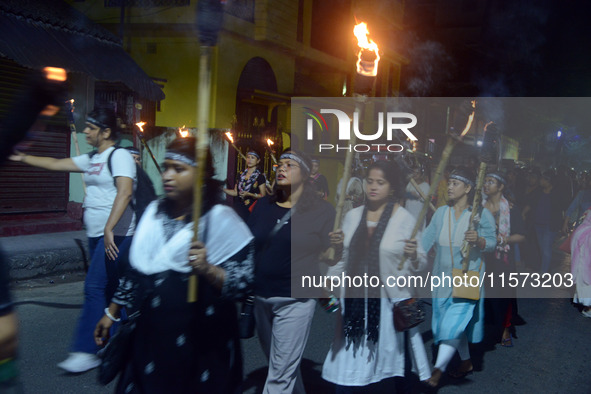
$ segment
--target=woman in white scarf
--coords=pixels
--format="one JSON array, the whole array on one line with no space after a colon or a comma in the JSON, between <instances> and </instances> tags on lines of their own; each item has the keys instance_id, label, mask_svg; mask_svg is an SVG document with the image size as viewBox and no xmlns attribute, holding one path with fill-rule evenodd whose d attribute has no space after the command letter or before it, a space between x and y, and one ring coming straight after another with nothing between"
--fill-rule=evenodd
<instances>
[{"instance_id":1,"label":"woman in white scarf","mask_svg":"<svg viewBox=\"0 0 591 394\"><path fill-rule=\"evenodd\" d=\"M339 289L341 298L334 339L323 366L322 378L335 384L337 393L351 393L357 388L388 379L397 393L410 391L410 370L406 364L406 356L423 382L431 377L431 370L419 328L410 328L407 333L395 331L393 320L393 307L395 303L411 298L416 293L411 286L398 287L390 285L359 287L345 285ZM417 220L399 203L405 190L400 170L394 162L379 161L369 166L365 184L366 204L348 212L343 223L344 243L343 257L339 263L329 269L329 274L339 278L343 273L352 278L366 276L379 279L384 284L389 283L388 278L406 277L426 268L427 259L420 243L407 241ZM411 260L405 264L403 271L397 268L407 249L412 251ZM411 351L405 353L405 346Z\"/></svg>"},{"instance_id":2,"label":"woman in white scarf","mask_svg":"<svg viewBox=\"0 0 591 394\"><path fill-rule=\"evenodd\" d=\"M156 392L228 393L240 390L242 376L240 348L234 299L244 296L252 281L252 236L247 226L232 209L218 203L219 185L214 179L210 156L206 167L202 215L199 224L199 241L191 243L193 232L192 214L194 172L196 166L194 152L195 138L176 139L167 147L162 178L166 197L149 205L141 219L130 250L131 269L121 280L116 293L95 330L95 342L103 346L108 339L111 326L119 319L121 308L125 307L129 313L140 311L132 338L132 348L128 364L124 367L116 392ZM199 274L199 290L197 303L186 303L188 277L192 272Z\"/></svg>"}]
</instances>

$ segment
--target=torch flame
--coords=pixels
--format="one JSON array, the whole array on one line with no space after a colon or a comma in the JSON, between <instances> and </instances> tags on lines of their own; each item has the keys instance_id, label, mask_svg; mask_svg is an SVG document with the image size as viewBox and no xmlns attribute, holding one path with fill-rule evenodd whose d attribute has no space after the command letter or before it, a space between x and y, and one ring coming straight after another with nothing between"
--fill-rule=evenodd
<instances>
[{"instance_id":1,"label":"torch flame","mask_svg":"<svg viewBox=\"0 0 591 394\"><path fill-rule=\"evenodd\" d=\"M143 127L146 123L142 121L141 121L137 123L136 122L136 126L138 126L138 127L142 133L144 132Z\"/></svg>"},{"instance_id":2,"label":"torch flame","mask_svg":"<svg viewBox=\"0 0 591 394\"><path fill-rule=\"evenodd\" d=\"M270 148L271 146L272 145L275 143L270 139L267 139L267 144Z\"/></svg>"},{"instance_id":3,"label":"torch flame","mask_svg":"<svg viewBox=\"0 0 591 394\"><path fill-rule=\"evenodd\" d=\"M229 131L225 133L225 134L231 143L234 143L233 137L231 132Z\"/></svg>"},{"instance_id":4,"label":"torch flame","mask_svg":"<svg viewBox=\"0 0 591 394\"><path fill-rule=\"evenodd\" d=\"M182 138L186 138L189 134L189 130L185 128L185 125L183 125L183 126L179 128L179 134Z\"/></svg>"},{"instance_id":5,"label":"torch flame","mask_svg":"<svg viewBox=\"0 0 591 394\"><path fill-rule=\"evenodd\" d=\"M370 77L376 77L378 70L378 63L380 59L378 46L374 41L368 38L369 33L366 22L362 22L354 26L354 34L357 38L360 49L358 53L357 72L362 75ZM362 60L362 56L365 50L366 51L374 52L375 58L373 61L366 60Z\"/></svg>"},{"instance_id":6,"label":"torch flame","mask_svg":"<svg viewBox=\"0 0 591 394\"><path fill-rule=\"evenodd\" d=\"M51 67L45 67L43 70L47 79L62 82L67 80L67 75L65 70L61 68Z\"/></svg>"},{"instance_id":7,"label":"torch flame","mask_svg":"<svg viewBox=\"0 0 591 394\"><path fill-rule=\"evenodd\" d=\"M469 115L467 123L465 127L460 136L460 137L464 137L470 129L475 115L475 109L476 102L477 101L473 100L471 102L473 110L471 114Z\"/></svg>"}]
</instances>

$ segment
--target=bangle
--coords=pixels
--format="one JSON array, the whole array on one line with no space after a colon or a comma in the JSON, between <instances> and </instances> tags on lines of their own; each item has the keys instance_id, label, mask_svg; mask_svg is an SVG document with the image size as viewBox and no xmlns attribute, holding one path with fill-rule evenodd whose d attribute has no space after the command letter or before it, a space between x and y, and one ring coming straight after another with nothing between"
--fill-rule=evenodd
<instances>
[{"instance_id":1,"label":"bangle","mask_svg":"<svg viewBox=\"0 0 591 394\"><path fill-rule=\"evenodd\" d=\"M120 318L116 318L109 312L109 308L107 306L104 311L105 315L111 320L114 322L118 322L122 319Z\"/></svg>"}]
</instances>

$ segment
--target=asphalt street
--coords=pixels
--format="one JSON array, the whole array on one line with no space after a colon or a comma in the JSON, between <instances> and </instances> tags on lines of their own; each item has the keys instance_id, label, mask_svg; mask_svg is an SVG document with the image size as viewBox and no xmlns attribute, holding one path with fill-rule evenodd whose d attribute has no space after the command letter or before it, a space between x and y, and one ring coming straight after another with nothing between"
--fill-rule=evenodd
<instances>
[{"instance_id":1,"label":"asphalt street","mask_svg":"<svg viewBox=\"0 0 591 394\"><path fill-rule=\"evenodd\" d=\"M504 348L499 345L486 347L481 345L471 348L476 371L463 380L456 381L446 376L442 379L442 386L437 393L591 393L591 376L587 362L591 349L591 319L582 316L568 298L554 299L519 299L519 313L527 323L517 328L517 337L512 348ZM55 365L67 356L69 343L83 300L82 274L75 274L67 277L63 276L19 283L13 290L21 323L19 362L22 382L26 393L101 393L112 392L114 384L104 387L96 381L96 370L77 375L62 373ZM308 393L333 393L333 388L320 377L322 364L329 348L334 329L334 316L318 309L313 324L302 367ZM245 393L256 393L260 391L266 372L266 361L256 338L243 341L243 355L245 362ZM421 327L429 355L431 355L432 337L428 320ZM388 381L362 392L391 393L395 391ZM416 382L415 392L433 392Z\"/></svg>"}]
</instances>

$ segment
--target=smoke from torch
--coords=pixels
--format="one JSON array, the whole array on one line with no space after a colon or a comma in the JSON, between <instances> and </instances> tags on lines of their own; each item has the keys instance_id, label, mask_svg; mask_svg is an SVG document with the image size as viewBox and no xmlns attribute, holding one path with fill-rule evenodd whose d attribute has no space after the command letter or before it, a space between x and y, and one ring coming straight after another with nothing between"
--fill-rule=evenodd
<instances>
[{"instance_id":1,"label":"smoke from torch","mask_svg":"<svg viewBox=\"0 0 591 394\"><path fill-rule=\"evenodd\" d=\"M357 69L357 73L369 77L373 77L377 76L378 68L378 63L380 59L378 45L368 37L369 33L366 22L362 22L354 26L354 35L357 37L359 49L358 54Z\"/></svg>"}]
</instances>

